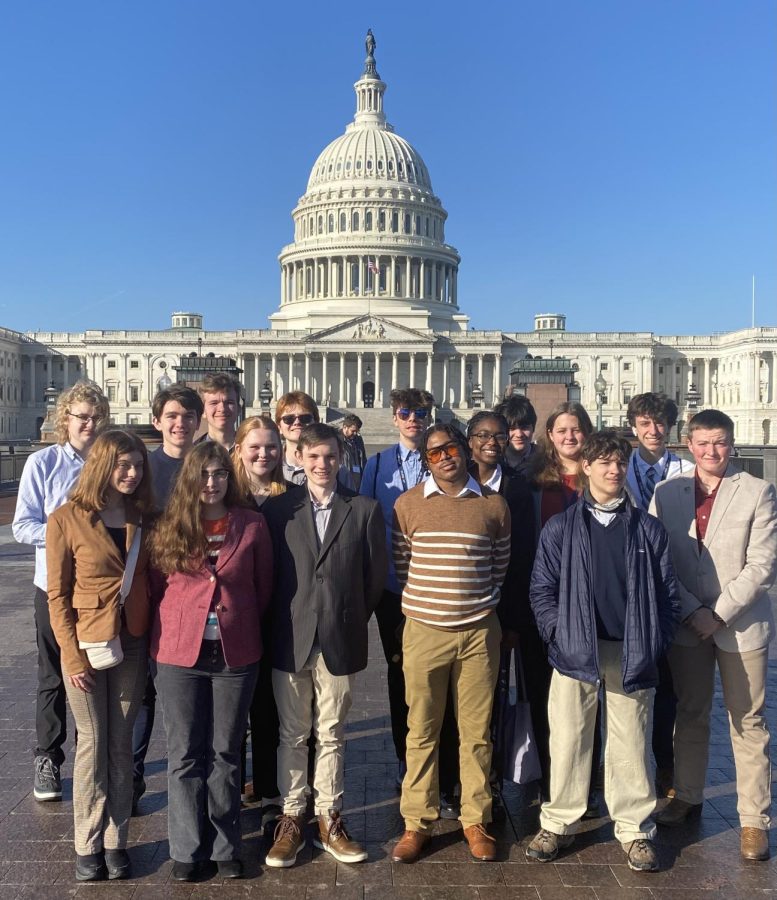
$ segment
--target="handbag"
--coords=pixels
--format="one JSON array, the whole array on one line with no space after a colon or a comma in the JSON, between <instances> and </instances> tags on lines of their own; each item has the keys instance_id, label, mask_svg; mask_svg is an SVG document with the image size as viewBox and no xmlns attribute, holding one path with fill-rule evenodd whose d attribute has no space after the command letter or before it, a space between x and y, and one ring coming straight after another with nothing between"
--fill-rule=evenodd
<instances>
[{"instance_id":1,"label":"handbag","mask_svg":"<svg viewBox=\"0 0 777 900\"><path fill-rule=\"evenodd\" d=\"M504 752L504 778L517 784L525 785L541 779L542 771L536 741L534 735L530 707L527 697L523 669L519 650L516 646L512 654L516 675L516 696L515 703L507 702L503 718Z\"/></svg>"},{"instance_id":2,"label":"handbag","mask_svg":"<svg viewBox=\"0 0 777 900\"><path fill-rule=\"evenodd\" d=\"M91 668L95 670L104 670L118 666L124 658L120 635L109 640L92 642L86 641L79 641L79 648L85 651ZM120 609L123 609L127 597L130 591L138 558L141 538L141 527L139 526L136 531L128 553L125 569L119 594Z\"/></svg>"}]
</instances>

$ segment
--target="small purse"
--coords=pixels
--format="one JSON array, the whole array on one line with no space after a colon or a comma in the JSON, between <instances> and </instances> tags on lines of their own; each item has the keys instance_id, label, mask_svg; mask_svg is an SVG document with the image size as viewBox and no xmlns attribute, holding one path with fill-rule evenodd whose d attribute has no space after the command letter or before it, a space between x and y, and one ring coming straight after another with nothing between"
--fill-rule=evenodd
<instances>
[{"instance_id":1,"label":"small purse","mask_svg":"<svg viewBox=\"0 0 777 900\"><path fill-rule=\"evenodd\" d=\"M79 641L79 648L85 651L91 668L95 670L104 670L118 666L124 658L120 635L109 640L93 642L87 641ZM119 594L120 609L122 610L131 588L139 552L141 533L140 525L136 531L128 553L125 569Z\"/></svg>"},{"instance_id":2,"label":"small purse","mask_svg":"<svg viewBox=\"0 0 777 900\"><path fill-rule=\"evenodd\" d=\"M542 772L536 741L534 735L530 707L527 697L522 662L519 650L514 648L514 661L516 673L516 704L509 704L503 722L505 746L505 763L504 778L517 784L528 784L541 778Z\"/></svg>"}]
</instances>

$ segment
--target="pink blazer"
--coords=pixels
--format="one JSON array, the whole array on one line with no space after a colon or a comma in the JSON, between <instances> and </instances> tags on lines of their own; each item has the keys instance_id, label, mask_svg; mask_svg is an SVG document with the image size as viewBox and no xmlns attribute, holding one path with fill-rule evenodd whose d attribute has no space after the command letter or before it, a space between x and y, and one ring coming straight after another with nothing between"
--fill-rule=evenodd
<instances>
[{"instance_id":1,"label":"pink blazer","mask_svg":"<svg viewBox=\"0 0 777 900\"><path fill-rule=\"evenodd\" d=\"M189 573L177 572L152 578L152 603L153 609L149 655L159 663L192 668L199 655L208 612L214 599L225 659L228 667L239 667L257 662L262 657L261 619L269 601L273 579L273 552L268 528L263 516L256 511L235 507L230 510L227 531L214 572L205 565L198 571Z\"/></svg>"}]
</instances>

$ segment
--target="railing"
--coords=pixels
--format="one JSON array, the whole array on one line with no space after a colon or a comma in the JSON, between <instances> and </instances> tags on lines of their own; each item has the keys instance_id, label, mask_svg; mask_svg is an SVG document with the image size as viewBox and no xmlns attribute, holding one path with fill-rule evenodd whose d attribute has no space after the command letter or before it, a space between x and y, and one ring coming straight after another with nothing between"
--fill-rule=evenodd
<instances>
[{"instance_id":1,"label":"railing","mask_svg":"<svg viewBox=\"0 0 777 900\"><path fill-rule=\"evenodd\" d=\"M26 449L21 452L12 448L0 450L0 485L9 486L17 484L19 480L26 461L33 451Z\"/></svg>"}]
</instances>

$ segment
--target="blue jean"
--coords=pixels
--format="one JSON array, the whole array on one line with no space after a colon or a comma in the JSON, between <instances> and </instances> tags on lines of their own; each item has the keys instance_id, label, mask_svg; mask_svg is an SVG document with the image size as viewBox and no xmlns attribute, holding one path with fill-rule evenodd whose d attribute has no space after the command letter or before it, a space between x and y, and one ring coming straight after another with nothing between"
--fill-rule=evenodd
<instances>
[{"instance_id":1,"label":"blue jean","mask_svg":"<svg viewBox=\"0 0 777 900\"><path fill-rule=\"evenodd\" d=\"M191 668L162 664L157 665L156 685L163 712L168 746L168 827L171 858L179 862L225 861L238 858L241 844L240 817L241 746L259 664L230 668L226 665L220 641L204 641L196 664Z\"/></svg>"}]
</instances>

